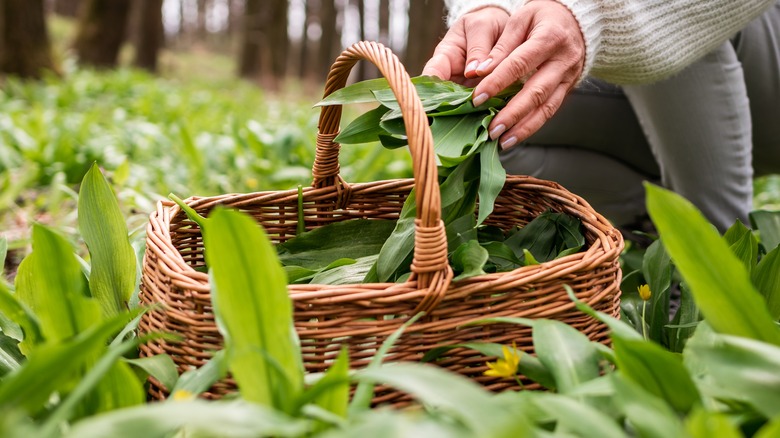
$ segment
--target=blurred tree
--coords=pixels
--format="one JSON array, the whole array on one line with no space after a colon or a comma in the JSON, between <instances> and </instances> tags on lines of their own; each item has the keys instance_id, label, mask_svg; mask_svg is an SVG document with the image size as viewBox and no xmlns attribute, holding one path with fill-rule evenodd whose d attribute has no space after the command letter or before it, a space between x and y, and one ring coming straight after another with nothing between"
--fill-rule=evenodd
<instances>
[{"instance_id":1,"label":"blurred tree","mask_svg":"<svg viewBox=\"0 0 780 438\"><path fill-rule=\"evenodd\" d=\"M436 46L446 31L445 21L444 0L419 0L410 2L409 11L409 28L404 65L411 75L419 75L427 61L431 56Z\"/></svg>"},{"instance_id":2,"label":"blurred tree","mask_svg":"<svg viewBox=\"0 0 780 438\"><path fill-rule=\"evenodd\" d=\"M299 45L299 51L298 76L302 79L313 79L312 71L309 59L311 55L311 42L309 38L308 31L313 22L313 16L317 9L312 5L318 0L306 0L304 3L304 11L301 24L302 24L302 30L301 39Z\"/></svg>"},{"instance_id":3,"label":"blurred tree","mask_svg":"<svg viewBox=\"0 0 780 438\"><path fill-rule=\"evenodd\" d=\"M55 0L54 3L54 12L59 15L67 17L76 18L78 15L80 3L80 0Z\"/></svg>"},{"instance_id":4,"label":"blurred tree","mask_svg":"<svg viewBox=\"0 0 780 438\"><path fill-rule=\"evenodd\" d=\"M379 0L379 19L378 28L379 30L378 41L384 45L390 47L389 33L390 11L390 0Z\"/></svg>"},{"instance_id":5,"label":"blurred tree","mask_svg":"<svg viewBox=\"0 0 780 438\"><path fill-rule=\"evenodd\" d=\"M337 12L336 5L334 0L321 0L321 6L319 12L319 20L321 28L321 34L319 43L318 75L317 75L320 80L324 81L331 66L341 49L341 33L337 26Z\"/></svg>"},{"instance_id":6,"label":"blurred tree","mask_svg":"<svg viewBox=\"0 0 780 438\"><path fill-rule=\"evenodd\" d=\"M134 44L135 48L134 66L148 70L152 72L156 72L158 67L158 57L159 51L164 43L164 31L162 19L162 10L163 0L135 0L136 4L133 6L138 8L136 18L137 18Z\"/></svg>"},{"instance_id":7,"label":"blurred tree","mask_svg":"<svg viewBox=\"0 0 780 438\"><path fill-rule=\"evenodd\" d=\"M93 66L106 68L115 67L117 63L119 51L124 40L130 9L130 0L84 0L80 11L78 32L74 44L74 48L80 63Z\"/></svg>"},{"instance_id":8,"label":"blurred tree","mask_svg":"<svg viewBox=\"0 0 780 438\"><path fill-rule=\"evenodd\" d=\"M59 74L59 70L53 60L50 42L45 22L44 11L44 0L0 0L0 71L18 76L36 78L41 76L43 70L48 70Z\"/></svg>"},{"instance_id":9,"label":"blurred tree","mask_svg":"<svg viewBox=\"0 0 780 438\"><path fill-rule=\"evenodd\" d=\"M261 46L260 41L262 34L262 21L261 12L262 0L246 0L242 27L241 46L239 56L239 76L246 78L254 78L260 73L260 54Z\"/></svg>"},{"instance_id":10,"label":"blurred tree","mask_svg":"<svg viewBox=\"0 0 780 438\"><path fill-rule=\"evenodd\" d=\"M239 75L246 78L260 78L268 81L269 85L273 85L285 75L289 45L289 39L287 31L288 21L288 5L286 0L246 0L245 5L244 22L241 49L239 55Z\"/></svg>"}]
</instances>

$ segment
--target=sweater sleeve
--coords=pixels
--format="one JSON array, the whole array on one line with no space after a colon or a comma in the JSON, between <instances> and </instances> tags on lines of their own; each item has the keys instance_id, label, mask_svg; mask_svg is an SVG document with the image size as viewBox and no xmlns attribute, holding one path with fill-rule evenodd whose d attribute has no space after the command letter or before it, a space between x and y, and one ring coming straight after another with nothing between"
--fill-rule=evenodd
<instances>
[{"instance_id":1,"label":"sweater sleeve","mask_svg":"<svg viewBox=\"0 0 780 438\"><path fill-rule=\"evenodd\" d=\"M634 84L654 82L678 72L718 46L736 33L778 0L553 0L562 4L570 10L578 22L586 44L586 54L584 76L588 74L616 84ZM450 25L465 13L489 5L499 6L511 11L532 0L447 0Z\"/></svg>"},{"instance_id":2,"label":"sweater sleeve","mask_svg":"<svg viewBox=\"0 0 780 438\"><path fill-rule=\"evenodd\" d=\"M648 83L665 78L681 70L714 49L736 33L777 0L555 0L569 8L579 23L586 43L586 73L617 84Z\"/></svg>"},{"instance_id":3,"label":"sweater sleeve","mask_svg":"<svg viewBox=\"0 0 780 438\"><path fill-rule=\"evenodd\" d=\"M493 6L501 8L505 10L509 13L514 9L514 4L517 0L444 0L448 11L447 24L448 26L452 26L457 19L469 12L489 6Z\"/></svg>"}]
</instances>

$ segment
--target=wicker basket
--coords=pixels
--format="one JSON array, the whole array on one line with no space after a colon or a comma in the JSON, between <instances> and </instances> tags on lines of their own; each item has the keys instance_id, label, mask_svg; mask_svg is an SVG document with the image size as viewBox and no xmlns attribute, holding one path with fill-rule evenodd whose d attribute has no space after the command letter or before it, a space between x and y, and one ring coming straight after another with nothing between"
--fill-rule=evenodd
<instances>
[{"instance_id":1,"label":"wicker basket","mask_svg":"<svg viewBox=\"0 0 780 438\"><path fill-rule=\"evenodd\" d=\"M320 118L312 186L303 190L306 229L355 218L396 219L411 188L416 188L417 214L413 271L407 282L340 285L289 285L289 293L294 305L294 316L306 369L315 372L326 370L344 344L348 345L352 368L364 367L387 337L418 311L426 311L426 316L409 327L388 356L387 361L416 361L434 347L472 342L516 343L519 348L532 353L531 329L513 324L465 325L474 320L503 316L556 319L570 324L594 340L608 342L608 328L576 310L562 287L567 283L581 300L609 315L618 316L621 273L617 259L623 247L622 235L580 198L555 183L522 176L509 176L486 223L506 229L524 225L547 209L573 215L583 222L588 249L543 264L451 282L453 270L448 266L446 234L440 216L440 197L432 138L424 110L404 68L389 50L372 42L361 42L346 50L334 63L326 84L325 96L343 87L354 64L361 59L371 60L388 80L402 108L413 161L414 178L348 185L339 175L337 134L341 115L341 106L323 107ZM142 356L168 353L182 371L200 366L220 347L222 340L213 320L208 275L195 269L205 265L200 230L175 204L162 200L150 218L140 297L143 304L164 303L163 309L146 313L139 326L142 332L163 331L180 333L185 339L179 343L156 341L142 346ZM252 215L277 244L295 236L298 216L298 190L226 195L206 198L190 198L184 202L204 215L216 205L229 206ZM486 358L476 351L452 348L437 364L470 377L496 392L517 385L512 380L484 376ZM215 398L236 389L234 382L228 379L215 385L205 396ZM373 402L397 402L402 395L380 387ZM165 399L168 389L152 378L150 396Z\"/></svg>"}]
</instances>

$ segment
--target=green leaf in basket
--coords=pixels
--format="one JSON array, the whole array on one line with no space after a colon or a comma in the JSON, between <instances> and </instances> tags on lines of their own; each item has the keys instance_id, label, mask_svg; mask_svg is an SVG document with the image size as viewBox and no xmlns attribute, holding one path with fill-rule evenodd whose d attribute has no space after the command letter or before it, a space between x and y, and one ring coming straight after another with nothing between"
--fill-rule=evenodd
<instances>
[{"instance_id":1,"label":"green leaf in basket","mask_svg":"<svg viewBox=\"0 0 780 438\"><path fill-rule=\"evenodd\" d=\"M477 225L479 225L492 213L496 199L503 188L506 180L506 172L499 159L498 146L498 142L495 140L484 142L480 148L480 161L479 202ZM564 232L569 231L565 228L559 230ZM567 249L572 247L567 245ZM569 237L566 234L564 238Z\"/></svg>"},{"instance_id":2,"label":"green leaf in basket","mask_svg":"<svg viewBox=\"0 0 780 438\"><path fill-rule=\"evenodd\" d=\"M99 302L104 315L113 316L127 309L127 304L136 286L136 256L128 237L127 225L111 188L96 165L94 163L83 179L79 193L78 210L79 228L90 253L91 267L89 278L89 287L92 294Z\"/></svg>"},{"instance_id":3,"label":"green leaf in basket","mask_svg":"<svg viewBox=\"0 0 780 438\"><path fill-rule=\"evenodd\" d=\"M358 144L379 141L379 136L390 134L385 129L380 126L381 117L389 110L384 107L380 106L359 116L338 134L334 141L343 144Z\"/></svg>"},{"instance_id":4,"label":"green leaf in basket","mask_svg":"<svg viewBox=\"0 0 780 438\"><path fill-rule=\"evenodd\" d=\"M376 273L378 282L385 282L391 280L399 269L404 266L404 262L409 259L414 247L415 228L414 223L414 217L402 218L397 221L396 226L391 235L385 242L381 248L376 263Z\"/></svg>"},{"instance_id":5,"label":"green leaf in basket","mask_svg":"<svg viewBox=\"0 0 780 438\"><path fill-rule=\"evenodd\" d=\"M546 262L557 258L561 253L565 254L572 251L579 251L584 242L584 237L580 231L581 221L567 214L548 211L539 215L513 235L506 239L505 244L511 248L519 259L523 253L523 249L529 250L538 262Z\"/></svg>"},{"instance_id":6,"label":"green leaf in basket","mask_svg":"<svg viewBox=\"0 0 780 438\"><path fill-rule=\"evenodd\" d=\"M648 212L658 230L665 247L690 289L697 304L708 323L716 332L740 336L780 345L780 331L773 320L763 299L753 286L748 273L744 266L732 252L716 230L691 203L674 193L650 184L646 184Z\"/></svg>"},{"instance_id":7,"label":"green leaf in basket","mask_svg":"<svg viewBox=\"0 0 780 438\"><path fill-rule=\"evenodd\" d=\"M377 101L380 98L387 101L394 101L393 92L390 90L388 81L384 78L361 81L335 91L314 106L340 105L354 103L364 103ZM436 77L428 76L418 76L410 79L414 85L420 98L424 100L430 96L448 92L461 91L468 89L451 81L444 81Z\"/></svg>"},{"instance_id":8,"label":"green leaf in basket","mask_svg":"<svg viewBox=\"0 0 780 438\"><path fill-rule=\"evenodd\" d=\"M288 241L277 245L280 260L286 265L297 266L314 270L318 270L327 266L335 260L342 258L355 259L377 254L396 226L395 221L385 220L355 219L330 224L314 229Z\"/></svg>"},{"instance_id":9,"label":"green leaf in basket","mask_svg":"<svg viewBox=\"0 0 780 438\"><path fill-rule=\"evenodd\" d=\"M523 265L523 260L519 259L511 249L502 242L496 241L492 241L481 244L488 251L489 257L489 262L493 264L498 272L504 272L512 270Z\"/></svg>"},{"instance_id":10,"label":"green leaf in basket","mask_svg":"<svg viewBox=\"0 0 780 438\"><path fill-rule=\"evenodd\" d=\"M460 273L452 281L457 281L479 275L485 274L483 267L488 259L488 251L481 246L477 240L469 240L458 247L451 255L452 266L456 273Z\"/></svg>"},{"instance_id":11,"label":"green leaf in basket","mask_svg":"<svg viewBox=\"0 0 780 438\"><path fill-rule=\"evenodd\" d=\"M453 108L447 109L439 108L435 111L430 112L428 115L432 117L463 116L463 115L482 112L483 113L487 113L490 108L498 108L504 106L504 100L497 98L490 98L490 99L478 107L474 106L471 100L468 100Z\"/></svg>"},{"instance_id":12,"label":"green leaf in basket","mask_svg":"<svg viewBox=\"0 0 780 438\"><path fill-rule=\"evenodd\" d=\"M400 148L408 145L408 141L405 137L401 138L396 136L390 135L379 135L379 140L383 147L391 150Z\"/></svg>"},{"instance_id":13,"label":"green leaf in basket","mask_svg":"<svg viewBox=\"0 0 780 438\"><path fill-rule=\"evenodd\" d=\"M310 281L311 284L326 284L330 285L351 284L361 283L373 265L375 264L378 254L362 257L355 259L339 259L343 261L350 260L350 263L342 263L337 266L329 265L329 268L324 269L313 276Z\"/></svg>"},{"instance_id":14,"label":"green leaf in basket","mask_svg":"<svg viewBox=\"0 0 780 438\"><path fill-rule=\"evenodd\" d=\"M441 117L435 118L431 126L431 130L435 143L434 150L438 157L460 158L465 159L463 152L466 147L474 144L477 139L478 130L485 115L479 114L460 117Z\"/></svg>"},{"instance_id":15,"label":"green leaf in basket","mask_svg":"<svg viewBox=\"0 0 780 438\"><path fill-rule=\"evenodd\" d=\"M280 265L274 249L262 228L250 217L242 213L217 207L212 212L203 230L205 253L210 269L212 284L212 301L219 328L225 340L229 367L239 387L243 398L290 413L303 387L303 366L297 335L293 326L292 306L287 289L286 275Z\"/></svg>"}]
</instances>

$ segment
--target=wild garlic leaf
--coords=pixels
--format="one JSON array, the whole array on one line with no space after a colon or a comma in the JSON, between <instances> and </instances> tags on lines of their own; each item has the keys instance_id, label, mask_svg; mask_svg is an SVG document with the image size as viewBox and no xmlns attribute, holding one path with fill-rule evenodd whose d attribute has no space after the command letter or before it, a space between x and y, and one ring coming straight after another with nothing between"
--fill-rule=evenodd
<instances>
[{"instance_id":1,"label":"wild garlic leaf","mask_svg":"<svg viewBox=\"0 0 780 438\"><path fill-rule=\"evenodd\" d=\"M480 165L479 202L477 225L479 225L492 213L496 199L503 188L506 180L506 172L499 158L498 145L497 140L487 142L483 143L480 152Z\"/></svg>"},{"instance_id":2,"label":"wild garlic leaf","mask_svg":"<svg viewBox=\"0 0 780 438\"><path fill-rule=\"evenodd\" d=\"M388 111L385 107L380 106L361 115L354 120L343 130L337 136L334 141L343 144L358 144L378 141L380 135L385 135L389 134L380 124L381 117Z\"/></svg>"},{"instance_id":3,"label":"wild garlic leaf","mask_svg":"<svg viewBox=\"0 0 780 438\"><path fill-rule=\"evenodd\" d=\"M456 281L475 276L485 274L483 267L487 261L489 256L488 251L484 248L475 240L469 240L459 246L451 255L452 265L453 269L460 274L452 280Z\"/></svg>"},{"instance_id":4,"label":"wild garlic leaf","mask_svg":"<svg viewBox=\"0 0 780 438\"><path fill-rule=\"evenodd\" d=\"M477 139L478 130L481 126L484 115L476 115L468 115L460 117L439 117L434 119L431 128L432 134L435 140L434 145L435 151L438 157L448 157L465 159L462 154L465 147L473 145Z\"/></svg>"}]
</instances>

